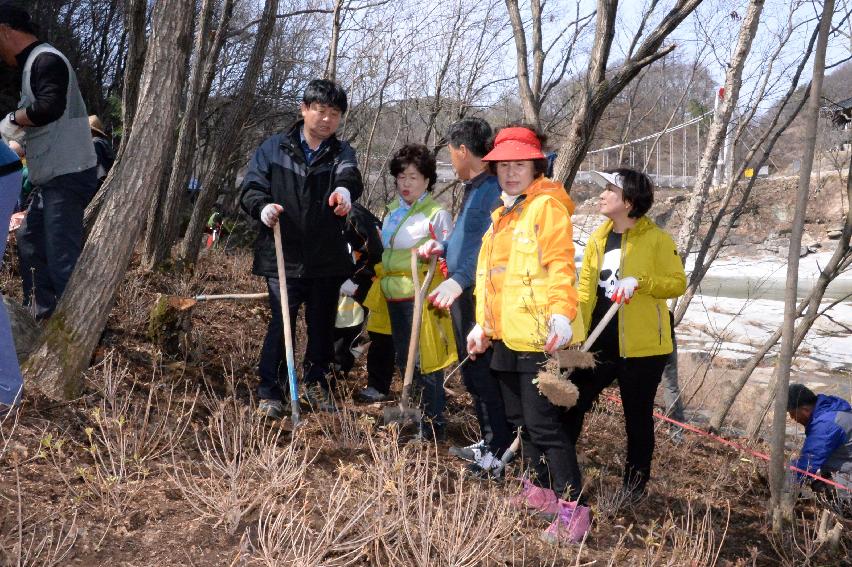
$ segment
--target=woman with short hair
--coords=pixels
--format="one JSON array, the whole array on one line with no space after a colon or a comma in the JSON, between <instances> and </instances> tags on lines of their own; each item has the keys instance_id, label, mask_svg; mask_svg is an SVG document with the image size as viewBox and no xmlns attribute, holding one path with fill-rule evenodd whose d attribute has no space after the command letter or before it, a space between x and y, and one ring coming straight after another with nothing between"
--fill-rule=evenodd
<instances>
[{"instance_id":1,"label":"woman with short hair","mask_svg":"<svg viewBox=\"0 0 852 567\"><path fill-rule=\"evenodd\" d=\"M575 445L581 432L585 413L591 408L601 391L617 379L620 390L626 425L627 453L623 480L625 489L634 500L644 495L649 476L654 447L653 402L668 356L672 351L672 333L666 300L680 296L686 289L686 276L672 237L646 216L654 201L654 187L648 176L635 170L623 168L604 172L592 172L593 180L604 189L599 199L599 211L608 219L589 237L584 254L578 289L583 320L593 329L614 302L623 304L616 317L611 320L592 348L597 364L594 369L576 370L570 378L579 389L578 403L568 413L568 422Z\"/></svg>"}]
</instances>

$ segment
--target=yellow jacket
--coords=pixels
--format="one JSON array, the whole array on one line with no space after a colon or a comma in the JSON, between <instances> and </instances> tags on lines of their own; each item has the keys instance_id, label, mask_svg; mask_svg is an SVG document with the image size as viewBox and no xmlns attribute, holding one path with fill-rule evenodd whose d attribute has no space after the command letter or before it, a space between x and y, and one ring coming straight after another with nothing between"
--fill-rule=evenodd
<instances>
[{"instance_id":1,"label":"yellow jacket","mask_svg":"<svg viewBox=\"0 0 852 567\"><path fill-rule=\"evenodd\" d=\"M686 276L674 242L670 236L644 215L622 236L620 278L633 276L640 283L629 304L624 304L618 313L618 325L620 357L641 357L671 353L672 349L670 321L666 299L680 296L686 290ZM580 304L585 320L589 325L597 299L598 280L608 235L612 229L612 221L608 220L590 235L585 251L578 286Z\"/></svg>"},{"instance_id":2,"label":"yellow jacket","mask_svg":"<svg viewBox=\"0 0 852 567\"><path fill-rule=\"evenodd\" d=\"M574 286L576 278L571 218L574 205L561 183L542 177L535 180L511 208L499 207L492 215L492 224L484 236L478 260L476 279L476 319L490 338L502 340L512 350L529 352L542 351L548 332L550 315L561 314L574 321L578 314L577 291ZM575 341L581 339L583 328L582 324L576 331Z\"/></svg>"},{"instance_id":3,"label":"yellow jacket","mask_svg":"<svg viewBox=\"0 0 852 567\"><path fill-rule=\"evenodd\" d=\"M421 372L428 373L443 369L458 361L451 318L448 311L436 309L425 300L419 342L420 364ZM382 290L381 280L384 275L382 264L380 263L375 266L376 277L364 301L364 307L369 308L367 331L388 335L392 334L386 299ZM430 291L445 280L439 269L437 270L430 286Z\"/></svg>"}]
</instances>

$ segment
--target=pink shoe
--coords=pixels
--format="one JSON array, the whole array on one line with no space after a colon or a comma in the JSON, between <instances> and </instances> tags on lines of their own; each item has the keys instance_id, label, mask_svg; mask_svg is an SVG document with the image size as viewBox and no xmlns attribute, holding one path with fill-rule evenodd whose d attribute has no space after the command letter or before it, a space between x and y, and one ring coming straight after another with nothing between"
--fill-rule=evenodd
<instances>
[{"instance_id":1,"label":"pink shoe","mask_svg":"<svg viewBox=\"0 0 852 567\"><path fill-rule=\"evenodd\" d=\"M554 545L562 543L572 544L581 542L590 528L591 519L589 507L581 505L575 502L568 502L560 500L558 514L552 523L540 536L544 542Z\"/></svg>"},{"instance_id":2,"label":"pink shoe","mask_svg":"<svg viewBox=\"0 0 852 567\"><path fill-rule=\"evenodd\" d=\"M535 485L527 479L523 479L523 488L521 493L511 499L512 506L518 508L529 508L533 509L534 513L553 517L559 512L559 499L553 490L540 487Z\"/></svg>"}]
</instances>

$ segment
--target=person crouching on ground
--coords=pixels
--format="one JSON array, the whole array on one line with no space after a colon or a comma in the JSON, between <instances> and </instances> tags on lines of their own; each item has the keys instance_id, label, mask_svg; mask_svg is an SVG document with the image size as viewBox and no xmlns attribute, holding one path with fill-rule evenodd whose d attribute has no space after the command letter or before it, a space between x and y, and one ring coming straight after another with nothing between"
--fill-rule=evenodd
<instances>
[{"instance_id":1,"label":"person crouching on ground","mask_svg":"<svg viewBox=\"0 0 852 567\"><path fill-rule=\"evenodd\" d=\"M805 439L799 457L791 464L796 468L813 473L846 487L846 491L839 489L820 481L812 481L812 488L817 492L825 494L831 501L842 505L843 513L848 515L852 510L852 451L852 406L844 399L834 396L816 394L802 384L790 384L788 391L787 411L791 419L805 427ZM796 472L797 482L804 482L807 478L802 472Z\"/></svg>"},{"instance_id":2,"label":"person crouching on ground","mask_svg":"<svg viewBox=\"0 0 852 567\"><path fill-rule=\"evenodd\" d=\"M333 358L333 337L340 286L352 273L352 259L343 235L346 216L351 208L351 202L360 196L363 186L354 151L348 143L337 139L335 133L347 108L346 92L339 86L328 80L312 80L305 90L301 107L302 118L288 130L271 136L255 152L243 182L241 205L244 211L261 223L255 245L253 273L266 278L272 312L259 363L258 412L272 418L280 418L284 412L281 384L287 384L287 368L284 360L283 323L275 247L272 228L280 219L290 317L294 338L299 307L304 304L307 330L307 342L303 368L303 398L314 410L331 411L336 409L328 376Z\"/></svg>"},{"instance_id":3,"label":"person crouching on ground","mask_svg":"<svg viewBox=\"0 0 852 567\"><path fill-rule=\"evenodd\" d=\"M430 239L447 239L452 231L452 218L430 194L437 179L435 158L428 148L419 144L408 144L398 150L389 164L390 173L395 180L398 196L389 206L382 226L382 240L384 251L382 259L383 275L378 284L387 304L398 368L404 374L414 312L414 295L420 291L414 288L411 270L411 252ZM420 437L425 440L441 439L445 436L443 370L457 359L450 315L424 302L420 336L419 363L414 377L421 392L424 420L420 427ZM444 279L443 274L436 269L432 287L438 287ZM420 282L424 279L427 268L426 262L420 260ZM439 329L435 333L428 329Z\"/></svg>"},{"instance_id":4,"label":"person crouching on ground","mask_svg":"<svg viewBox=\"0 0 852 567\"><path fill-rule=\"evenodd\" d=\"M617 169L606 173L592 172L594 181L605 189L599 199L599 212L608 218L590 237L585 249L578 288L583 320L593 329L615 301L623 305L592 347L597 363L594 369L576 370L570 377L579 390L578 403L568 411L568 422L573 442L577 442L581 432L585 413L592 407L600 393L614 381L618 381L626 421L627 452L623 484L631 499L636 500L643 496L649 478L654 448L653 406L656 391L669 355L672 351L672 336L666 300L680 296L687 288L684 269L672 238L645 215L653 203L654 191L652 182L645 174L631 169Z\"/></svg>"},{"instance_id":5,"label":"person crouching on ground","mask_svg":"<svg viewBox=\"0 0 852 567\"><path fill-rule=\"evenodd\" d=\"M583 484L574 447L564 423L564 411L539 393L535 380L550 354L567 345L573 336L571 325L578 308L571 215L575 207L563 186L545 177L547 160L541 149L542 137L529 127L511 126L497 132L492 151L483 158L498 177L503 205L492 214L492 224L483 238L476 271L476 324L467 337L468 352L475 356L483 354L492 344L491 376L499 382L508 420L516 430L521 429L524 456L533 473L531 481L526 481L518 503L557 518L542 536L546 541L580 541L588 529L589 509L578 502ZM568 501L558 499L564 495Z\"/></svg>"},{"instance_id":6,"label":"person crouching on ground","mask_svg":"<svg viewBox=\"0 0 852 567\"><path fill-rule=\"evenodd\" d=\"M483 236L491 223L491 213L501 204L500 197L501 191L496 177L482 159L492 148L492 131L490 125L481 118L465 118L451 125L446 132L450 157L456 176L464 182L463 204L451 236L447 241L430 240L419 248L422 256L439 255L446 258L449 278L429 295L429 299L436 307L450 310L456 336L458 357L462 360L466 355L466 336L475 324L474 288L476 265ZM499 383L490 377L490 349L473 360L469 360L460 368L464 384L471 396L480 431L481 440L467 447L451 447L449 453L472 462L466 469L478 477L501 477L503 468L500 457L512 442L511 427L507 421Z\"/></svg>"}]
</instances>

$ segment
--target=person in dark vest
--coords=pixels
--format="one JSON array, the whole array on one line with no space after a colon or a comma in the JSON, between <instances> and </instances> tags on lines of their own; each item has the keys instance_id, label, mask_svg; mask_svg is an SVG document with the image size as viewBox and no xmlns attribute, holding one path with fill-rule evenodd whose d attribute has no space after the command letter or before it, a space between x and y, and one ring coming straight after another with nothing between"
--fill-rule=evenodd
<instances>
[{"instance_id":1,"label":"person in dark vest","mask_svg":"<svg viewBox=\"0 0 852 567\"><path fill-rule=\"evenodd\" d=\"M266 278L272 315L259 362L258 412L268 417L277 418L284 414L281 385L288 381L282 341L283 325L274 241L272 228L280 219L291 324L294 338L298 310L304 303L307 331L307 345L303 363L304 399L313 409L332 411L336 408L330 389L329 377L333 355L336 310L341 286L352 274L353 264L344 235L347 213L364 188L355 153L349 144L334 135L348 106L345 90L331 80L311 80L304 93L301 108L302 119L287 130L274 134L256 150L244 179L241 200L241 208L260 224L255 247L253 273Z\"/></svg>"},{"instance_id":2,"label":"person in dark vest","mask_svg":"<svg viewBox=\"0 0 852 567\"><path fill-rule=\"evenodd\" d=\"M21 71L21 97L17 108L7 114L0 124L0 132L5 139L13 139L25 144L28 159L29 179L33 186L33 197L24 222L17 235L25 305L30 306L37 319L45 319L51 315L64 291L82 249L84 211L97 189L97 160L89 129L88 115L73 68L66 57L51 45L39 40L29 13L9 2L0 2L0 60Z\"/></svg>"}]
</instances>

